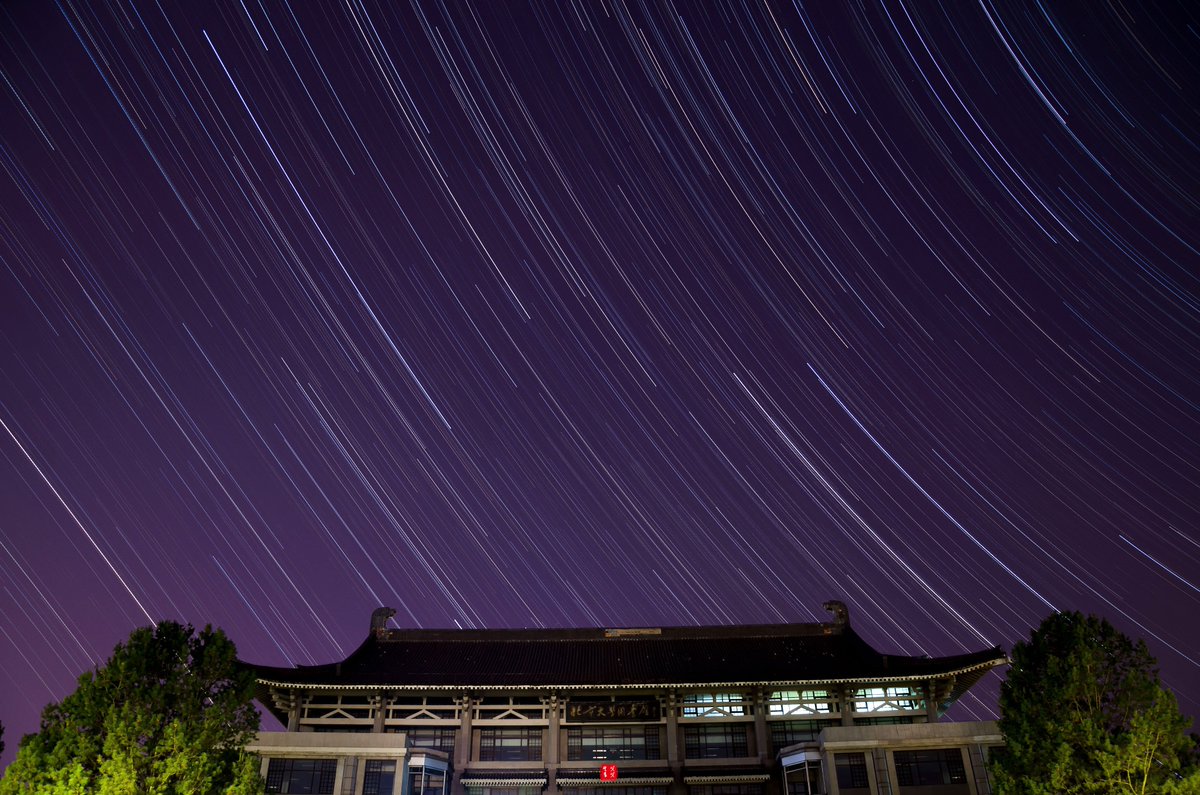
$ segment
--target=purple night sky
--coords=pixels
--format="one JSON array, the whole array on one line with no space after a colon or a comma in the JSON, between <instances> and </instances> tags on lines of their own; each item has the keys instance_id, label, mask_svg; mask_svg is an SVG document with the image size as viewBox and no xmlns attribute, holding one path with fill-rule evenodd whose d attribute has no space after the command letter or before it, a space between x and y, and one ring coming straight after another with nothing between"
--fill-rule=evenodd
<instances>
[{"instance_id":1,"label":"purple night sky","mask_svg":"<svg viewBox=\"0 0 1200 795\"><path fill-rule=\"evenodd\" d=\"M858 631L883 652L940 655L1014 643L1053 609L1096 611L1147 642L1189 715L1200 712L1200 124L1200 17L1143 3L689 2L542 0L534 3L92 2L6 3L0 14L0 704L10 761L22 733L133 628L164 617L223 626L248 660L277 665L339 660L365 637L372 608L391 604L400 627L630 626L823 620L822 601L844 599ZM952 713L962 718L994 715L995 675Z\"/></svg>"}]
</instances>

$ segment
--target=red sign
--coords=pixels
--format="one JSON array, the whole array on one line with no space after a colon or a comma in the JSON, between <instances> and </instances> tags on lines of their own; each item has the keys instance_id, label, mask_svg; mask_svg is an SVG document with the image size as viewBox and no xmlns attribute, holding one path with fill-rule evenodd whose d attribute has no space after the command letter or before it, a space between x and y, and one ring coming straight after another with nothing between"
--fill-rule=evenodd
<instances>
[{"instance_id":1,"label":"red sign","mask_svg":"<svg viewBox=\"0 0 1200 795\"><path fill-rule=\"evenodd\" d=\"M618 766L614 764L604 764L600 766L600 781L614 781L618 779Z\"/></svg>"}]
</instances>

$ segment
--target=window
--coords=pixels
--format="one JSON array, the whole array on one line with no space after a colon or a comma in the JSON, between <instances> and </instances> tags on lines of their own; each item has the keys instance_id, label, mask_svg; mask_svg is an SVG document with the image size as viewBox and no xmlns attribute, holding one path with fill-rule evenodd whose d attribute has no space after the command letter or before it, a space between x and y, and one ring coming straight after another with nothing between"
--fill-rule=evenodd
<instances>
[{"instance_id":1,"label":"window","mask_svg":"<svg viewBox=\"0 0 1200 795\"><path fill-rule=\"evenodd\" d=\"M661 759L659 726L639 726L635 727L591 727L567 728L567 759L571 761L596 760L647 759Z\"/></svg>"},{"instance_id":2,"label":"window","mask_svg":"<svg viewBox=\"0 0 1200 795\"><path fill-rule=\"evenodd\" d=\"M746 715L745 696L740 693L719 692L721 693L697 693L685 694L682 698L683 705L682 716L686 718L705 717L712 717L719 718Z\"/></svg>"},{"instance_id":3,"label":"window","mask_svg":"<svg viewBox=\"0 0 1200 795\"><path fill-rule=\"evenodd\" d=\"M836 774L839 790L852 789L864 789L869 787L868 771L865 754L861 753L839 753L834 756Z\"/></svg>"},{"instance_id":4,"label":"window","mask_svg":"<svg viewBox=\"0 0 1200 795\"><path fill-rule=\"evenodd\" d=\"M710 725L689 725L684 727L685 749L685 758L692 759L739 757L749 756L746 724L742 723Z\"/></svg>"},{"instance_id":5,"label":"window","mask_svg":"<svg viewBox=\"0 0 1200 795\"><path fill-rule=\"evenodd\" d=\"M542 791L541 787L471 787L467 785L467 795L542 795Z\"/></svg>"},{"instance_id":6,"label":"window","mask_svg":"<svg viewBox=\"0 0 1200 795\"><path fill-rule=\"evenodd\" d=\"M396 762L389 760L368 760L365 765L363 791L363 795L393 795L396 775Z\"/></svg>"},{"instance_id":7,"label":"window","mask_svg":"<svg viewBox=\"0 0 1200 795\"><path fill-rule=\"evenodd\" d=\"M787 769L787 795L820 795L825 792L822 782L821 762L811 761L802 765L798 765Z\"/></svg>"},{"instance_id":8,"label":"window","mask_svg":"<svg viewBox=\"0 0 1200 795\"><path fill-rule=\"evenodd\" d=\"M480 787L467 785L465 790L471 795L541 795L543 788L536 786L485 787Z\"/></svg>"},{"instance_id":9,"label":"window","mask_svg":"<svg viewBox=\"0 0 1200 795\"><path fill-rule=\"evenodd\" d=\"M372 698L368 696L327 693L316 693L304 699L300 712L301 731L372 731L377 711Z\"/></svg>"},{"instance_id":10,"label":"window","mask_svg":"<svg viewBox=\"0 0 1200 795\"><path fill-rule=\"evenodd\" d=\"M774 721L769 723L772 747L777 752L791 745L804 742L815 742L822 729L831 725L839 725L839 721L798 720L800 721Z\"/></svg>"},{"instance_id":11,"label":"window","mask_svg":"<svg viewBox=\"0 0 1200 795\"><path fill-rule=\"evenodd\" d=\"M853 711L858 712L885 712L915 710L924 709L924 698L919 689L909 686L881 686L877 687L858 689L853 692Z\"/></svg>"},{"instance_id":12,"label":"window","mask_svg":"<svg viewBox=\"0 0 1200 795\"><path fill-rule=\"evenodd\" d=\"M425 728L389 727L388 732L401 732L406 734L409 747L437 750L446 752L452 759L454 751L457 730L452 728Z\"/></svg>"},{"instance_id":13,"label":"window","mask_svg":"<svg viewBox=\"0 0 1200 795\"><path fill-rule=\"evenodd\" d=\"M549 717L547 703L537 696L487 696L479 700L474 711L474 720L514 719L545 720Z\"/></svg>"},{"instance_id":14,"label":"window","mask_svg":"<svg viewBox=\"0 0 1200 795\"><path fill-rule=\"evenodd\" d=\"M689 795L762 795L763 789L762 784L748 783L736 784L693 785L689 787Z\"/></svg>"},{"instance_id":15,"label":"window","mask_svg":"<svg viewBox=\"0 0 1200 795\"><path fill-rule=\"evenodd\" d=\"M336 759L300 759L274 758L269 760L266 785L266 793L279 793L313 795L333 795L337 764Z\"/></svg>"},{"instance_id":16,"label":"window","mask_svg":"<svg viewBox=\"0 0 1200 795\"><path fill-rule=\"evenodd\" d=\"M828 714L840 711L835 694L827 690L805 690L803 691L774 691L769 694L767 701L768 714L772 716L802 716L806 714Z\"/></svg>"},{"instance_id":17,"label":"window","mask_svg":"<svg viewBox=\"0 0 1200 795\"><path fill-rule=\"evenodd\" d=\"M626 787L606 785L601 787L563 787L564 791L571 795L667 795L667 788L663 786L626 786Z\"/></svg>"},{"instance_id":18,"label":"window","mask_svg":"<svg viewBox=\"0 0 1200 795\"><path fill-rule=\"evenodd\" d=\"M306 719L358 719L373 720L376 713L369 696L363 696L328 694L317 694L308 698L305 704L302 717Z\"/></svg>"},{"instance_id":19,"label":"window","mask_svg":"<svg viewBox=\"0 0 1200 795\"><path fill-rule=\"evenodd\" d=\"M444 789L445 775L444 771L425 767L415 767L409 769L409 785L406 791L407 795L442 795Z\"/></svg>"},{"instance_id":20,"label":"window","mask_svg":"<svg viewBox=\"0 0 1200 795\"><path fill-rule=\"evenodd\" d=\"M895 725L906 725L914 723L912 716L876 716L878 717L860 718L854 718L854 726Z\"/></svg>"},{"instance_id":21,"label":"window","mask_svg":"<svg viewBox=\"0 0 1200 795\"><path fill-rule=\"evenodd\" d=\"M448 697L417 697L405 695L390 703L387 709L386 717L388 721L436 720L438 719L459 720L459 707L454 698Z\"/></svg>"},{"instance_id":22,"label":"window","mask_svg":"<svg viewBox=\"0 0 1200 795\"><path fill-rule=\"evenodd\" d=\"M967 783L961 752L958 748L894 752L894 759L898 783L901 787L910 786L924 786Z\"/></svg>"},{"instance_id":23,"label":"window","mask_svg":"<svg viewBox=\"0 0 1200 795\"><path fill-rule=\"evenodd\" d=\"M480 734L480 761L539 761L542 756L542 729L481 729Z\"/></svg>"}]
</instances>

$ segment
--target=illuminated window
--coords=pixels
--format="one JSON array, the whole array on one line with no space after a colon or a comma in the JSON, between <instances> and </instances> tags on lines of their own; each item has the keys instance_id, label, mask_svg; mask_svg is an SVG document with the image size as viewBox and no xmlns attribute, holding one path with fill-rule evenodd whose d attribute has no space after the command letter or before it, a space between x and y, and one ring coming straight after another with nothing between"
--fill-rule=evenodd
<instances>
[{"instance_id":1,"label":"illuminated window","mask_svg":"<svg viewBox=\"0 0 1200 795\"><path fill-rule=\"evenodd\" d=\"M746 715L745 696L739 693L722 693L697 693L685 694L682 698L683 705L682 716L686 718L707 717L723 718Z\"/></svg>"},{"instance_id":2,"label":"illuminated window","mask_svg":"<svg viewBox=\"0 0 1200 795\"><path fill-rule=\"evenodd\" d=\"M853 692L853 709L857 712L882 712L919 710L924 709L924 701L923 694L917 689L910 686L884 686L878 687L858 689Z\"/></svg>"},{"instance_id":3,"label":"illuminated window","mask_svg":"<svg viewBox=\"0 0 1200 795\"><path fill-rule=\"evenodd\" d=\"M567 757L569 761L637 759L661 759L659 730L657 726L635 727L591 727L569 728L567 734Z\"/></svg>"},{"instance_id":4,"label":"illuminated window","mask_svg":"<svg viewBox=\"0 0 1200 795\"><path fill-rule=\"evenodd\" d=\"M828 690L804 690L802 691L772 691L768 697L767 702L768 714L772 716L799 716L807 714L829 714L839 711L836 696Z\"/></svg>"}]
</instances>

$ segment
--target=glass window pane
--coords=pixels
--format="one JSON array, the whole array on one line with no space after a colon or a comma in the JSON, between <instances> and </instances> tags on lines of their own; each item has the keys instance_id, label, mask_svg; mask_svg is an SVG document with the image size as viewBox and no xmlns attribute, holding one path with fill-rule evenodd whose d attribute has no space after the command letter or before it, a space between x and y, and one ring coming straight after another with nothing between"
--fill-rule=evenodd
<instances>
[{"instance_id":1,"label":"glass window pane","mask_svg":"<svg viewBox=\"0 0 1200 795\"><path fill-rule=\"evenodd\" d=\"M409 784L406 795L442 795L444 784L444 771L420 767L409 768Z\"/></svg>"},{"instance_id":2,"label":"glass window pane","mask_svg":"<svg viewBox=\"0 0 1200 795\"><path fill-rule=\"evenodd\" d=\"M276 758L269 760L266 787L266 793L285 793L289 795L333 795L337 764L336 759L298 759Z\"/></svg>"},{"instance_id":3,"label":"glass window pane","mask_svg":"<svg viewBox=\"0 0 1200 795\"><path fill-rule=\"evenodd\" d=\"M924 709L924 697L920 689L909 686L883 686L879 687L864 688L854 691L852 704L855 712L881 712L915 710Z\"/></svg>"},{"instance_id":4,"label":"glass window pane","mask_svg":"<svg viewBox=\"0 0 1200 795\"><path fill-rule=\"evenodd\" d=\"M453 757L456 735L456 730L452 728L422 728L398 727L388 727L388 732L403 732L406 736L408 746L414 748L424 748L442 751Z\"/></svg>"},{"instance_id":5,"label":"glass window pane","mask_svg":"<svg viewBox=\"0 0 1200 795\"><path fill-rule=\"evenodd\" d=\"M741 716L747 714L745 703L746 698L742 693L728 692L716 693L689 693L682 696L683 707L681 713L683 717L716 717Z\"/></svg>"},{"instance_id":6,"label":"glass window pane","mask_svg":"<svg viewBox=\"0 0 1200 795\"><path fill-rule=\"evenodd\" d=\"M634 727L587 727L569 728L567 732L567 758L571 761L635 759L661 759L659 726L638 726Z\"/></svg>"},{"instance_id":7,"label":"glass window pane","mask_svg":"<svg viewBox=\"0 0 1200 795\"><path fill-rule=\"evenodd\" d=\"M896 751L894 757L898 784L902 787L911 786L931 786L966 783L966 776L960 748L934 749L914 751Z\"/></svg>"},{"instance_id":8,"label":"glass window pane","mask_svg":"<svg viewBox=\"0 0 1200 795\"><path fill-rule=\"evenodd\" d=\"M762 795L763 789L762 784L748 783L740 784L727 784L693 785L689 787L689 795Z\"/></svg>"},{"instance_id":9,"label":"glass window pane","mask_svg":"<svg viewBox=\"0 0 1200 795\"><path fill-rule=\"evenodd\" d=\"M684 726L685 750L685 757L691 759L738 757L748 756L748 745L747 724L741 723L725 724L693 725Z\"/></svg>"},{"instance_id":10,"label":"glass window pane","mask_svg":"<svg viewBox=\"0 0 1200 795\"><path fill-rule=\"evenodd\" d=\"M773 750L777 752L791 745L804 742L816 742L821 731L827 726L841 725L839 721L819 720L797 720L795 721L771 721L769 725Z\"/></svg>"},{"instance_id":11,"label":"glass window pane","mask_svg":"<svg viewBox=\"0 0 1200 795\"><path fill-rule=\"evenodd\" d=\"M480 734L480 761L539 761L542 757L542 729L481 729Z\"/></svg>"},{"instance_id":12,"label":"glass window pane","mask_svg":"<svg viewBox=\"0 0 1200 795\"><path fill-rule=\"evenodd\" d=\"M787 773L788 787L787 795L822 795L825 791L822 785L822 772L820 762L812 761L805 764L789 768Z\"/></svg>"},{"instance_id":13,"label":"glass window pane","mask_svg":"<svg viewBox=\"0 0 1200 795\"><path fill-rule=\"evenodd\" d=\"M839 789L860 789L869 787L869 783L865 753L841 753L835 755L835 763L836 773Z\"/></svg>"},{"instance_id":14,"label":"glass window pane","mask_svg":"<svg viewBox=\"0 0 1200 795\"><path fill-rule=\"evenodd\" d=\"M363 795L393 795L397 763L392 760L368 760L365 765Z\"/></svg>"},{"instance_id":15,"label":"glass window pane","mask_svg":"<svg viewBox=\"0 0 1200 795\"><path fill-rule=\"evenodd\" d=\"M805 690L803 691L774 691L770 693L767 699L768 714L774 716L782 716L810 714L827 714L838 711L839 707L835 695L827 690Z\"/></svg>"}]
</instances>

